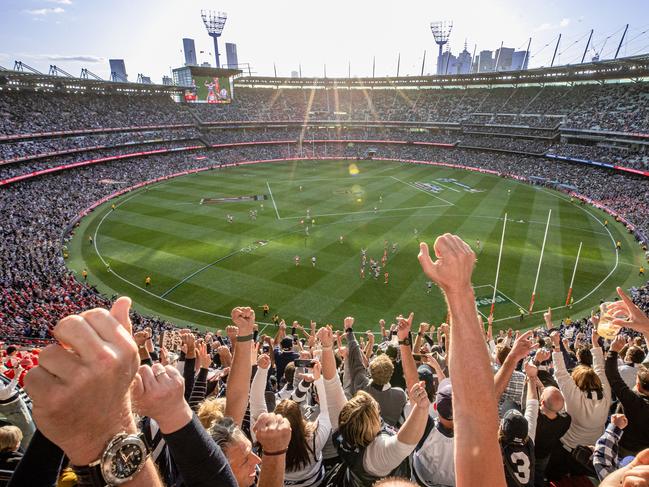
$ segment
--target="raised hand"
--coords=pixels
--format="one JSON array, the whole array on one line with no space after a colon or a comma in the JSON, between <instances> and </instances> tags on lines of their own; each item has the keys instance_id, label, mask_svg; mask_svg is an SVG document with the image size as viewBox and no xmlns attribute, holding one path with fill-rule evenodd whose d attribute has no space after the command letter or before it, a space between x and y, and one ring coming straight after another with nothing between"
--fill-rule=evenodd
<instances>
[{"instance_id":1,"label":"raised hand","mask_svg":"<svg viewBox=\"0 0 649 487\"><path fill-rule=\"evenodd\" d=\"M302 373L298 376L303 380L311 383L317 381L321 376L321 372L322 368L320 362L314 360L313 362L312 373Z\"/></svg>"},{"instance_id":2,"label":"raised hand","mask_svg":"<svg viewBox=\"0 0 649 487\"><path fill-rule=\"evenodd\" d=\"M435 240L434 249L437 259L434 263L430 257L428 245L422 241L420 245L420 251L418 257L421 266L426 276L437 284L446 292L465 292L471 289L471 278L476 258L470 246L457 236L446 233Z\"/></svg>"},{"instance_id":3,"label":"raised hand","mask_svg":"<svg viewBox=\"0 0 649 487\"><path fill-rule=\"evenodd\" d=\"M533 332L534 331L530 330L526 332L519 336L518 331L510 353L517 361L521 360L528 356L530 352L538 347L538 343L533 340Z\"/></svg>"},{"instance_id":4,"label":"raised hand","mask_svg":"<svg viewBox=\"0 0 649 487\"><path fill-rule=\"evenodd\" d=\"M346 330L352 328L353 328L354 323L355 321L353 317L349 317L349 316L344 319L344 330Z\"/></svg>"},{"instance_id":5,"label":"raised hand","mask_svg":"<svg viewBox=\"0 0 649 487\"><path fill-rule=\"evenodd\" d=\"M197 347L198 355L198 360L201 368L207 369L211 366L212 362L212 356L208 353L207 348L207 343L202 343Z\"/></svg>"},{"instance_id":6,"label":"raised hand","mask_svg":"<svg viewBox=\"0 0 649 487\"><path fill-rule=\"evenodd\" d=\"M257 441L261 444L263 451L276 453L275 452L286 450L290 441L291 435L291 427L289 421L280 415L272 413L262 413L258 418L253 428Z\"/></svg>"},{"instance_id":7,"label":"raised hand","mask_svg":"<svg viewBox=\"0 0 649 487\"><path fill-rule=\"evenodd\" d=\"M620 335L617 335L612 342L610 346L610 350L614 352L618 353L624 348L626 344L626 340L624 336Z\"/></svg>"},{"instance_id":8,"label":"raised hand","mask_svg":"<svg viewBox=\"0 0 649 487\"><path fill-rule=\"evenodd\" d=\"M396 317L398 324L397 332L397 336L400 341L406 339L409 335L411 331L414 314L412 311L408 316L408 318L404 318L401 314L397 317Z\"/></svg>"},{"instance_id":9,"label":"raised hand","mask_svg":"<svg viewBox=\"0 0 649 487\"><path fill-rule=\"evenodd\" d=\"M219 356L221 364L225 367L229 367L231 365L232 361L232 355L230 349L226 346L221 346L217 348L217 352Z\"/></svg>"},{"instance_id":10,"label":"raised hand","mask_svg":"<svg viewBox=\"0 0 649 487\"><path fill-rule=\"evenodd\" d=\"M410 400L416 404L416 407L428 411L430 403L427 393L425 389L425 383L422 381L414 384L411 389L409 394Z\"/></svg>"},{"instance_id":11,"label":"raised hand","mask_svg":"<svg viewBox=\"0 0 649 487\"><path fill-rule=\"evenodd\" d=\"M552 310L550 306L548 309L543 315L546 326L548 330L553 328L552 317Z\"/></svg>"},{"instance_id":12,"label":"raised hand","mask_svg":"<svg viewBox=\"0 0 649 487\"><path fill-rule=\"evenodd\" d=\"M559 332L555 331L550 334L550 337L555 351L559 351L560 350L561 336Z\"/></svg>"},{"instance_id":13,"label":"raised hand","mask_svg":"<svg viewBox=\"0 0 649 487\"><path fill-rule=\"evenodd\" d=\"M621 429L623 429L628 425L628 421L627 417L623 414L614 414L612 415L611 416L611 423L615 425L617 427Z\"/></svg>"},{"instance_id":14,"label":"raised hand","mask_svg":"<svg viewBox=\"0 0 649 487\"><path fill-rule=\"evenodd\" d=\"M130 299L122 297L116 301L110 311L103 309L94 309L64 318L53 328L52 333L59 343L45 347L40 355L39 366L30 369L25 378L25 387L33 401L33 417L42 433L61 448L74 465L86 465L98 459L109 440L120 431L135 432L135 425L131 410L129 387L139 367L138 348L131 335L132 331L129 317Z\"/></svg>"},{"instance_id":15,"label":"raised hand","mask_svg":"<svg viewBox=\"0 0 649 487\"><path fill-rule=\"evenodd\" d=\"M594 326L591 332L591 339L592 347L595 348L599 347L599 336L597 332L595 327Z\"/></svg>"},{"instance_id":16,"label":"raised hand","mask_svg":"<svg viewBox=\"0 0 649 487\"><path fill-rule=\"evenodd\" d=\"M613 315L612 325L621 327L627 327L644 334L649 334L649 317L637 306L633 302L624 292L619 286L617 291L622 301L618 301L611 304L608 309Z\"/></svg>"},{"instance_id":17,"label":"raised hand","mask_svg":"<svg viewBox=\"0 0 649 487\"><path fill-rule=\"evenodd\" d=\"M550 359L551 355L551 351L544 349L546 348L541 348L536 352L535 356L534 361L536 364L540 364Z\"/></svg>"},{"instance_id":18,"label":"raised hand","mask_svg":"<svg viewBox=\"0 0 649 487\"><path fill-rule=\"evenodd\" d=\"M145 346L146 341L150 338L146 331L137 331L133 336L135 342L140 348Z\"/></svg>"},{"instance_id":19,"label":"raised hand","mask_svg":"<svg viewBox=\"0 0 649 487\"><path fill-rule=\"evenodd\" d=\"M539 376L538 375L538 368L534 365L532 361L526 361L524 365L524 369L525 373L530 380L534 379Z\"/></svg>"},{"instance_id":20,"label":"raised hand","mask_svg":"<svg viewBox=\"0 0 649 487\"><path fill-rule=\"evenodd\" d=\"M238 335L239 335L239 329L237 326L229 325L226 328L226 334L230 342L230 343L234 344Z\"/></svg>"},{"instance_id":21,"label":"raised hand","mask_svg":"<svg viewBox=\"0 0 649 487\"><path fill-rule=\"evenodd\" d=\"M169 365L170 363L169 357L169 353L166 347L162 346L160 350L160 363L164 366Z\"/></svg>"},{"instance_id":22,"label":"raised hand","mask_svg":"<svg viewBox=\"0 0 649 487\"><path fill-rule=\"evenodd\" d=\"M255 313L253 309L249 307L237 307L232 310L231 315L232 320L234 324L238 327L240 336L245 336L252 335L254 330L255 320Z\"/></svg>"},{"instance_id":23,"label":"raised hand","mask_svg":"<svg viewBox=\"0 0 649 487\"><path fill-rule=\"evenodd\" d=\"M259 368L264 369L264 370L269 368L271 364L271 360L269 355L265 354L260 354L257 360L257 364Z\"/></svg>"},{"instance_id":24,"label":"raised hand","mask_svg":"<svg viewBox=\"0 0 649 487\"><path fill-rule=\"evenodd\" d=\"M152 417L158 424L162 433L167 434L177 431L191 421L192 415L191 409L184 398L184 379L175 367L155 364L151 367L144 365L140 367L132 386L131 391L135 410L142 416Z\"/></svg>"},{"instance_id":25,"label":"raised hand","mask_svg":"<svg viewBox=\"0 0 649 487\"><path fill-rule=\"evenodd\" d=\"M422 333L426 333L428 332L430 328L430 324L423 322L419 324L419 332Z\"/></svg>"},{"instance_id":26,"label":"raised hand","mask_svg":"<svg viewBox=\"0 0 649 487\"><path fill-rule=\"evenodd\" d=\"M318 340L323 348L332 348L334 339L332 329L326 326L319 329L318 330L316 335Z\"/></svg>"}]
</instances>

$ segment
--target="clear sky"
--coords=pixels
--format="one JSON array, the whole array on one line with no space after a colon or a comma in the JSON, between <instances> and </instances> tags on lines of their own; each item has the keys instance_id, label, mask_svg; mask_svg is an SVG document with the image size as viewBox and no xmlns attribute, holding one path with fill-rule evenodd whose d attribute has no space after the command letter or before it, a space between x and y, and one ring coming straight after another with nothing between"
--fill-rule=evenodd
<instances>
[{"instance_id":1,"label":"clear sky","mask_svg":"<svg viewBox=\"0 0 649 487\"><path fill-rule=\"evenodd\" d=\"M549 65L558 34L563 35L556 63L575 63L581 59L589 31L595 29L590 57L600 50L602 58L613 57L626 22L630 24L627 40L620 51L620 56L649 52L649 0L448 0L406 0L399 2L379 0L154 0L0 0L0 65L11 69L16 58L44 72L53 63L77 76L83 66L106 79L109 75L108 58L124 58L131 82L142 72L159 82L162 76L183 63L182 37L194 37L199 62L208 61L214 64L212 43L205 30L200 15L201 8L228 12L228 18L220 44L221 62L225 63L225 42L234 42L238 45L239 62L249 62L255 75L273 75L274 63L279 76L287 76L301 64L303 76L322 76L325 63L328 77L346 76L349 62L352 76L369 76L372 71L372 58L376 55L376 76L396 75L397 57L401 53L401 75L420 75L424 49L426 53L425 73L435 72L436 50L430 30L430 21L450 20L454 22L450 44L452 52L458 54L467 39L468 51L498 48L503 40L505 46L524 49L532 36L530 67Z\"/></svg>"}]
</instances>

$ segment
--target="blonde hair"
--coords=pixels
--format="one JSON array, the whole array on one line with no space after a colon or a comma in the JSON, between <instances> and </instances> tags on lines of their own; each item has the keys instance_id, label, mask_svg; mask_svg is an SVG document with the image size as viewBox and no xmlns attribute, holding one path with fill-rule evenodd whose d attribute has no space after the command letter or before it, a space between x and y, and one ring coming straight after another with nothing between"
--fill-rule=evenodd
<instances>
[{"instance_id":1,"label":"blonde hair","mask_svg":"<svg viewBox=\"0 0 649 487\"><path fill-rule=\"evenodd\" d=\"M394 366L390 358L386 354L381 354L372 360L369 365L369 372L373 382L381 387L390 381L394 371Z\"/></svg>"},{"instance_id":2,"label":"blonde hair","mask_svg":"<svg viewBox=\"0 0 649 487\"><path fill-rule=\"evenodd\" d=\"M578 365L572 372L571 376L576 385L581 391L588 392L595 391L593 392L602 391L602 383L599 377L596 373L593 368L585 365Z\"/></svg>"},{"instance_id":3,"label":"blonde hair","mask_svg":"<svg viewBox=\"0 0 649 487\"><path fill-rule=\"evenodd\" d=\"M381 423L378 403L367 393L363 391L359 391L356 395L345 404L339 414L339 431L342 436L344 441L351 446L355 446L365 447L371 443L379 433L381 428Z\"/></svg>"},{"instance_id":4,"label":"blonde hair","mask_svg":"<svg viewBox=\"0 0 649 487\"><path fill-rule=\"evenodd\" d=\"M224 417L225 408L226 402L225 398L209 398L201 403L198 410L197 415L202 425L208 430L215 422L220 422Z\"/></svg>"},{"instance_id":5,"label":"blonde hair","mask_svg":"<svg viewBox=\"0 0 649 487\"><path fill-rule=\"evenodd\" d=\"M15 451L20 442L22 441L23 437L22 431L18 427L11 425L0 427L0 452L8 452Z\"/></svg>"}]
</instances>

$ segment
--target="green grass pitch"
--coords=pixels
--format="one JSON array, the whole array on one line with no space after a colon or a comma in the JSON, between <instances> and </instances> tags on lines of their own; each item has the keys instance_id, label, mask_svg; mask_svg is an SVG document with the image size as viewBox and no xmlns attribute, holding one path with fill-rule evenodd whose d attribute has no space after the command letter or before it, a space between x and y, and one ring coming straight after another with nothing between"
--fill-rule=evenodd
<instances>
[{"instance_id":1,"label":"green grass pitch","mask_svg":"<svg viewBox=\"0 0 649 487\"><path fill-rule=\"evenodd\" d=\"M126 194L100 207L83 220L69 245L69 267L79 276L84 267L89 273L88 281L107 295L124 294L132 297L138 310L185 324L223 327L234 305L254 305L260 324L272 321L262 315L261 306L266 303L286 321L330 323L340 327L345 316L354 316L360 330L377 328L380 317L390 323L397 314L415 311L415 320L438 324L446 318L442 293L435 287L427 293L427 281L417 262L418 238L432 244L436 236L446 232L457 233L475 249L478 238L482 243L473 280L480 313L489 314L504 213L508 219L495 314L497 327L528 327L542 322L542 311L552 305L556 317L583 316L605 299L613 298L615 286L629 287L642 282L637 273L643 253L625 229L597 209L572 201L564 194L481 173L449 168L380 161L292 161L225 168L172 179ZM533 315L520 322L518 307L528 308L549 209L552 213ZM360 275L362 247L367 249L367 257L380 261L388 241L388 263L375 280L367 266L364 280ZM584 244L575 280L573 309L563 308L579 243ZM263 195L264 201L209 202L205 200ZM614 241L622 241L622 250L616 255ZM153 285L145 290L145 276L151 276ZM430 192L425 185L436 185L438 192ZM250 210L257 210L257 220L250 219ZM389 272L389 284L384 283L384 271ZM298 267L293 260L296 254L302 259Z\"/></svg>"}]
</instances>

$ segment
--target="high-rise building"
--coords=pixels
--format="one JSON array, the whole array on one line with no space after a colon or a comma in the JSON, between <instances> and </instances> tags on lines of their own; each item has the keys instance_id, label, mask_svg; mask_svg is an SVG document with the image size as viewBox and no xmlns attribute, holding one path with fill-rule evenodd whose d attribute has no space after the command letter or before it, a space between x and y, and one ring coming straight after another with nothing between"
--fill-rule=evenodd
<instances>
[{"instance_id":1,"label":"high-rise building","mask_svg":"<svg viewBox=\"0 0 649 487\"><path fill-rule=\"evenodd\" d=\"M457 74L469 74L471 71L472 55L467 51L466 41L463 51L458 55L457 60Z\"/></svg>"},{"instance_id":2,"label":"high-rise building","mask_svg":"<svg viewBox=\"0 0 649 487\"><path fill-rule=\"evenodd\" d=\"M514 51L512 59L512 65L511 70L525 70L528 68L529 56L529 52L524 50L522 51Z\"/></svg>"},{"instance_id":3,"label":"high-rise building","mask_svg":"<svg viewBox=\"0 0 649 487\"><path fill-rule=\"evenodd\" d=\"M474 69L474 72L490 72L494 70L494 65L493 52L488 50L484 50L476 57Z\"/></svg>"},{"instance_id":4,"label":"high-rise building","mask_svg":"<svg viewBox=\"0 0 649 487\"><path fill-rule=\"evenodd\" d=\"M173 85L173 81L171 77L164 75L163 74L162 80L162 84L166 86L168 86Z\"/></svg>"},{"instance_id":5,"label":"high-rise building","mask_svg":"<svg viewBox=\"0 0 649 487\"><path fill-rule=\"evenodd\" d=\"M195 43L193 39L189 38L182 38L183 45L183 49L185 61L185 66L197 66L197 59L196 54Z\"/></svg>"},{"instance_id":6,"label":"high-rise building","mask_svg":"<svg viewBox=\"0 0 649 487\"><path fill-rule=\"evenodd\" d=\"M496 50L495 55L495 61L497 64L495 67L495 71L508 71L512 69L512 61L514 50L515 49L503 47Z\"/></svg>"},{"instance_id":7,"label":"high-rise building","mask_svg":"<svg viewBox=\"0 0 649 487\"><path fill-rule=\"evenodd\" d=\"M238 66L238 61L237 48L236 44L232 43L225 43L226 53L226 60L228 68L232 68L236 69Z\"/></svg>"},{"instance_id":8,"label":"high-rise building","mask_svg":"<svg viewBox=\"0 0 649 487\"><path fill-rule=\"evenodd\" d=\"M109 62L111 74L110 77L111 81L124 82L128 82L128 78L125 67L125 63L123 59L109 59Z\"/></svg>"}]
</instances>

